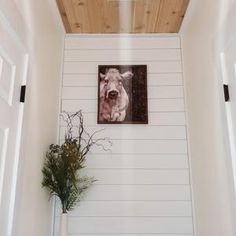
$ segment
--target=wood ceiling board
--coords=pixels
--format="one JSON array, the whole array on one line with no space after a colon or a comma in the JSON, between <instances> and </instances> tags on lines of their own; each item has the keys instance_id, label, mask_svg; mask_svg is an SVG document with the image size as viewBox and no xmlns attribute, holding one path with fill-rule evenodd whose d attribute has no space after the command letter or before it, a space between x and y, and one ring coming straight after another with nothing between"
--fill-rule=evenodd
<instances>
[{"instance_id":1,"label":"wood ceiling board","mask_svg":"<svg viewBox=\"0 0 236 236\"><path fill-rule=\"evenodd\" d=\"M135 12L135 1L125 2L125 1L120 3L120 13L119 17L120 23L120 32L123 33L133 33L133 24Z\"/></svg>"},{"instance_id":2,"label":"wood ceiling board","mask_svg":"<svg viewBox=\"0 0 236 236\"><path fill-rule=\"evenodd\" d=\"M160 10L159 12L158 19L156 25L155 32L162 33L167 33L165 32L171 33L175 33L179 31L184 15L188 5L189 0L161 0Z\"/></svg>"},{"instance_id":3,"label":"wood ceiling board","mask_svg":"<svg viewBox=\"0 0 236 236\"><path fill-rule=\"evenodd\" d=\"M65 10L68 22L69 22L71 30L72 31L68 33L74 33L75 28L77 25L77 20L74 10L73 6L73 2L70 0L59 0L62 4Z\"/></svg>"},{"instance_id":4,"label":"wood ceiling board","mask_svg":"<svg viewBox=\"0 0 236 236\"><path fill-rule=\"evenodd\" d=\"M64 27L67 33L72 33L71 27L69 22L68 19L67 12L65 8L62 0L56 0L60 14L64 25Z\"/></svg>"},{"instance_id":5,"label":"wood ceiling board","mask_svg":"<svg viewBox=\"0 0 236 236\"><path fill-rule=\"evenodd\" d=\"M57 0L58 5L67 34L68 33L178 33L186 10L188 5L189 0L111 0Z\"/></svg>"},{"instance_id":6,"label":"wood ceiling board","mask_svg":"<svg viewBox=\"0 0 236 236\"><path fill-rule=\"evenodd\" d=\"M119 31L119 29L120 25L118 20L116 19L119 19L119 4L114 2L107 2L106 4L104 0L103 1L103 14L102 18L103 30L100 32L111 33L115 33Z\"/></svg>"},{"instance_id":7,"label":"wood ceiling board","mask_svg":"<svg viewBox=\"0 0 236 236\"><path fill-rule=\"evenodd\" d=\"M135 1L134 8L133 23L132 32L135 32L140 33L144 31L146 26L144 20L145 11L146 5L146 0L140 0L139 2Z\"/></svg>"},{"instance_id":8,"label":"wood ceiling board","mask_svg":"<svg viewBox=\"0 0 236 236\"><path fill-rule=\"evenodd\" d=\"M74 14L76 17L76 24L74 25L73 32L78 33L82 33L86 30L91 32L91 28L93 25L91 21L90 23L89 14L89 10L88 6L87 1L83 0L68 0L66 1L71 1L73 4L73 10Z\"/></svg>"},{"instance_id":9,"label":"wood ceiling board","mask_svg":"<svg viewBox=\"0 0 236 236\"><path fill-rule=\"evenodd\" d=\"M146 30L148 33L155 32L155 28L159 13L160 9L160 6L161 0L152 0L147 6L146 13L145 11L146 17Z\"/></svg>"},{"instance_id":10,"label":"wood ceiling board","mask_svg":"<svg viewBox=\"0 0 236 236\"><path fill-rule=\"evenodd\" d=\"M81 29L82 33L87 31L90 33L104 32L105 27L104 22L104 15L106 15L106 13L104 13L105 7L104 0L99 0L101 1L95 0L76 0L79 1L81 3L83 2L84 4L80 6L80 11L77 11L77 15L80 16L81 16L81 22L80 22L82 26Z\"/></svg>"},{"instance_id":11,"label":"wood ceiling board","mask_svg":"<svg viewBox=\"0 0 236 236\"><path fill-rule=\"evenodd\" d=\"M159 12L160 4L160 0L140 0L135 2L134 15L133 22L133 26L132 33L150 33L154 32L155 28L155 26Z\"/></svg>"},{"instance_id":12,"label":"wood ceiling board","mask_svg":"<svg viewBox=\"0 0 236 236\"><path fill-rule=\"evenodd\" d=\"M184 20L185 13L186 13L189 2L189 0L183 0L183 2L181 6L179 4L179 11L177 11L178 19L177 21L176 19L175 25L176 23L175 28L177 28L179 32L180 29L182 24L183 18Z\"/></svg>"}]
</instances>

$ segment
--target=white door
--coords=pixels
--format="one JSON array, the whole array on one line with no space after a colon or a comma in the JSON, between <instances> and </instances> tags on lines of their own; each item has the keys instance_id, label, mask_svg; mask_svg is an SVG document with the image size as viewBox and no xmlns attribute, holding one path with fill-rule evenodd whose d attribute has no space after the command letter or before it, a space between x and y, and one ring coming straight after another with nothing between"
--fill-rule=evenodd
<instances>
[{"instance_id":1,"label":"white door","mask_svg":"<svg viewBox=\"0 0 236 236\"><path fill-rule=\"evenodd\" d=\"M19 152L23 110L23 103L20 103L20 97L21 85L25 84L27 71L28 57L23 47L16 34L9 24L4 18L0 18L0 236L11 236L12 226L14 218L14 208L16 185L18 164L19 160Z\"/></svg>"},{"instance_id":2,"label":"white door","mask_svg":"<svg viewBox=\"0 0 236 236\"><path fill-rule=\"evenodd\" d=\"M236 40L232 41L221 55L221 61L222 65L223 77L224 84L228 85L229 97L229 101L225 103L226 107L226 112L227 118L230 147L231 150L232 164L234 174L234 178L235 190L236 192Z\"/></svg>"}]
</instances>

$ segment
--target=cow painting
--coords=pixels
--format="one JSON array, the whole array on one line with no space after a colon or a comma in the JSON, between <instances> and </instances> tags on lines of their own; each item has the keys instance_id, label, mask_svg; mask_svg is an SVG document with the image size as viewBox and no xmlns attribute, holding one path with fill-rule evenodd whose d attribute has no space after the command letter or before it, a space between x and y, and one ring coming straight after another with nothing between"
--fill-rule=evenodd
<instances>
[{"instance_id":1,"label":"cow painting","mask_svg":"<svg viewBox=\"0 0 236 236\"><path fill-rule=\"evenodd\" d=\"M126 116L126 111L128 107L129 103L129 97L123 85L123 80L131 79L133 77L133 73L129 71L126 72L121 74L118 69L114 68L109 68L106 72L105 74L101 73L100 74L100 100L99 119L100 121L113 122L123 122Z\"/></svg>"},{"instance_id":2,"label":"cow painting","mask_svg":"<svg viewBox=\"0 0 236 236\"><path fill-rule=\"evenodd\" d=\"M125 65L124 66L118 65L112 66L99 66L98 77L98 114L97 118L99 124L114 123L128 123L147 124L147 89L146 66L144 65L131 66Z\"/></svg>"}]
</instances>

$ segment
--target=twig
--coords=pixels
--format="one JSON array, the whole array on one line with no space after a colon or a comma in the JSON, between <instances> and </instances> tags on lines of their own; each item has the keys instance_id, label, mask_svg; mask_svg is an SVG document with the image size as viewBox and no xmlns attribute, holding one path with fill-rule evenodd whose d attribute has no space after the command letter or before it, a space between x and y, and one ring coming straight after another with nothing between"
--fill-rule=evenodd
<instances>
[{"instance_id":1,"label":"twig","mask_svg":"<svg viewBox=\"0 0 236 236\"><path fill-rule=\"evenodd\" d=\"M71 114L69 112L63 111L61 115L61 116L63 120L66 124L66 129L65 138L71 139L77 141L77 147L81 154L81 160L83 160L92 147L92 146L96 146L100 147L105 151L110 151L110 147L112 146L112 143L108 137L95 139L95 135L105 130L105 129L96 130L91 134L86 130L84 126L84 122L82 112L81 110ZM78 136L74 136L73 133L73 129L77 129ZM109 148L106 148L104 144L108 143ZM77 118L78 120L76 125L75 123L75 119Z\"/></svg>"}]
</instances>

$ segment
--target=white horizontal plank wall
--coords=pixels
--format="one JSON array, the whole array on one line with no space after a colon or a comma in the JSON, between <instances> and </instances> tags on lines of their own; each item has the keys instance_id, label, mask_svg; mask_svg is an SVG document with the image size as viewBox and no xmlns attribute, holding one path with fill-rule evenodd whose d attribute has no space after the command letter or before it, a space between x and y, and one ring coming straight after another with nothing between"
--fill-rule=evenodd
<instances>
[{"instance_id":1,"label":"white horizontal plank wall","mask_svg":"<svg viewBox=\"0 0 236 236\"><path fill-rule=\"evenodd\" d=\"M186 134L184 98L182 76L180 40L178 36L162 36L156 35L148 36L138 35L134 36L96 35L92 36L86 35L73 35L65 37L64 67L61 109L72 112L82 109L83 111L85 124L89 132L104 128L104 136L110 137L113 143L112 152L106 153L95 147L87 157L87 168L84 173L93 176L98 180L88 192L84 199L75 210L69 214L69 236L94 236L98 235L121 236L146 236L150 235L163 236L193 236L192 214ZM103 64L143 64L147 64L149 121L149 125L100 125L96 124L97 106L97 80L98 66ZM55 218L55 236L58 235L60 208L57 203ZM65 131L65 125L62 120L60 127L60 138L62 141Z\"/></svg>"}]
</instances>

